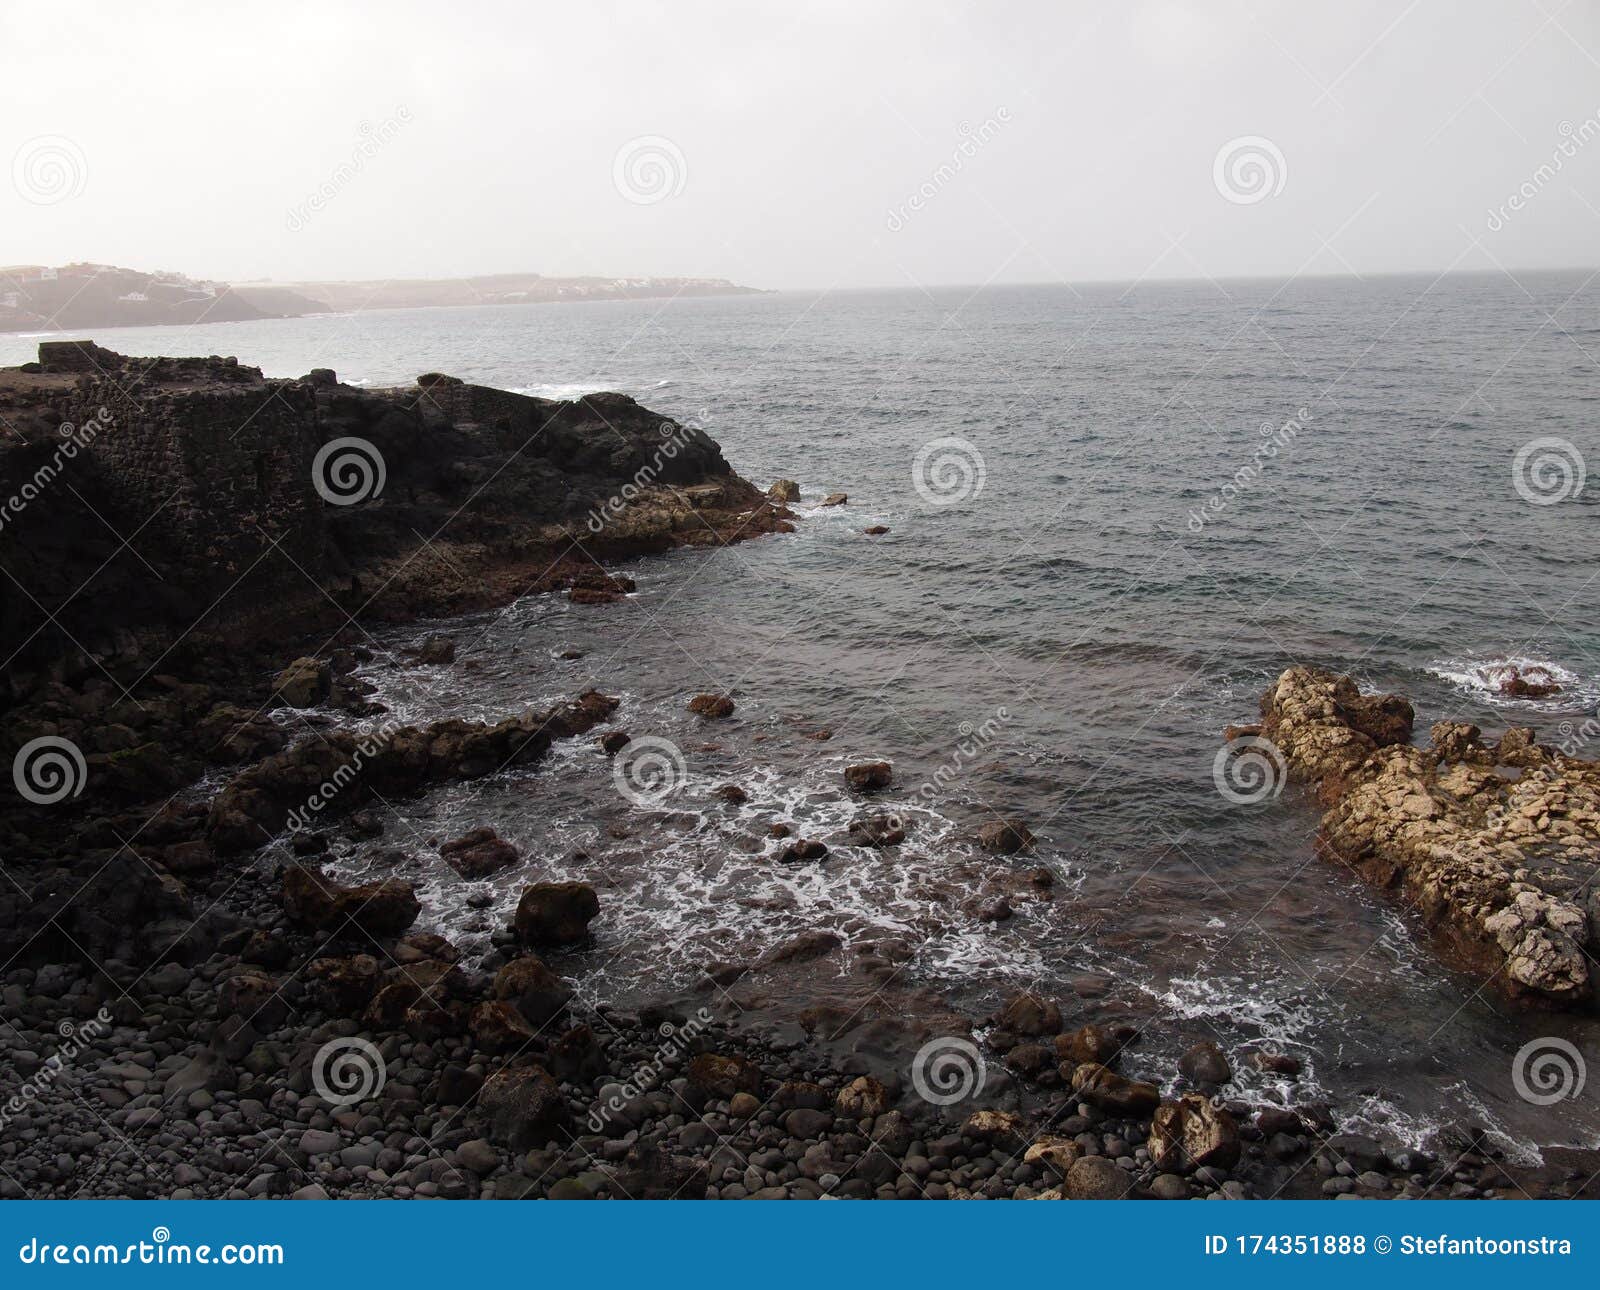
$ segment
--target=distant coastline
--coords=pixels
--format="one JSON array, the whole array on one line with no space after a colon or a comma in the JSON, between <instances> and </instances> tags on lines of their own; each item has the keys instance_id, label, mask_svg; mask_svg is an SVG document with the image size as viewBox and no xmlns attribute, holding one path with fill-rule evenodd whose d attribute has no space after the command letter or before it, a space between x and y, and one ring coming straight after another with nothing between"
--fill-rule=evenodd
<instances>
[{"instance_id":1,"label":"distant coastline","mask_svg":"<svg viewBox=\"0 0 1600 1290\"><path fill-rule=\"evenodd\" d=\"M719 278L591 277L551 277L530 273L509 273L450 279L226 283L196 279L173 272L146 272L113 266L84 263L61 266L16 266L0 269L0 333L286 318L363 310L761 294L759 290Z\"/></svg>"}]
</instances>

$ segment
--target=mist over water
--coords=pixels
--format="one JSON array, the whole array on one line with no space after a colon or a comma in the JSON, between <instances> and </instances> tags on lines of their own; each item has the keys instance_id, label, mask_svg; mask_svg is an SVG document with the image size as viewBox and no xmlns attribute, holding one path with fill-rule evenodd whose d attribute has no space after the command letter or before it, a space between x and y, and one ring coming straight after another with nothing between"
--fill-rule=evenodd
<instances>
[{"instance_id":1,"label":"mist over water","mask_svg":"<svg viewBox=\"0 0 1600 1290\"><path fill-rule=\"evenodd\" d=\"M796 478L805 493L797 532L718 551L685 550L628 568L639 590L622 605L581 607L553 597L382 637L367 676L405 719L502 716L595 687L624 698L615 727L671 740L684 755L684 786L657 806L629 801L592 742L568 744L538 770L445 788L401 809L381 844L350 845L339 866L419 880L426 924L481 952L528 880L579 876L601 888L597 943L574 961L574 978L591 1001L633 1003L692 988L707 963L752 961L803 931L834 931L845 948L761 985L775 1012L872 992L855 965L865 947L898 940L912 955L893 990L926 1004L983 1015L1009 990L1032 984L1061 998L1069 1017L1140 1019L1149 1033L1131 1068L1156 1074L1193 1040L1215 1037L1230 1052L1271 1041L1304 1060L1307 1087L1409 1142L1446 1123L1479 1119L1519 1144L1600 1140L1591 1100L1565 1103L1566 1136L1512 1090L1511 1057L1526 1039L1552 1033L1592 1046L1592 1020L1510 1014L1475 981L1443 968L1414 921L1311 849L1317 812L1298 790L1249 806L1219 794L1211 771L1226 723L1254 720L1261 691L1291 662L1329 665L1415 702L1420 732L1439 719L1532 725L1552 744L1580 728L1600 696L1593 492L1535 505L1516 486L1516 454L1536 436L1564 437L1593 457L1600 292L1581 275L1468 277L918 291L393 312L182 328L106 330L94 339L128 354L221 352L285 377L326 365L354 383L403 383L428 370L539 394L615 389L709 432L748 479ZM458 879L428 843L488 823L524 849L525 863L483 885ZM1034 853L1002 860L974 848L973 831L999 814L1025 820L1040 840ZM906 845L876 853L849 845L846 827L858 814L901 811L912 821ZM1539 701L1505 700L1486 679L1508 662L1550 667L1563 691ZM963 440L961 469L932 501L914 464L930 440ZM460 647L451 667L399 667L396 652L430 630L449 630ZM894 762L895 786L868 803L845 790L843 766L877 756ZM833 848L821 863L782 865L770 824ZM731 693L734 718L703 724L683 708L700 691ZM26 360L35 339L2 337L0 363ZM1251 1093L1284 1097L1264 1076L1240 1069ZM1047 900L1028 871L1041 865L1055 878ZM810 506L835 489L850 494L844 508ZM749 794L738 806L715 795L727 783ZM1013 915L985 921L1003 897Z\"/></svg>"}]
</instances>

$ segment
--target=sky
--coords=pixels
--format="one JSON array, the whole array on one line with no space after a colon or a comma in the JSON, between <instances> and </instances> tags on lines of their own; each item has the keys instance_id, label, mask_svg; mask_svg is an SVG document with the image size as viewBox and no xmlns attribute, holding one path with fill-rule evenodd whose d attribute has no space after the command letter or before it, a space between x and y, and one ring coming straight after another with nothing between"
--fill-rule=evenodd
<instances>
[{"instance_id":1,"label":"sky","mask_svg":"<svg viewBox=\"0 0 1600 1290\"><path fill-rule=\"evenodd\" d=\"M1382 3L948 3L944 2L674 3L243 4L80 1L0 8L0 194L0 264L100 262L224 280L439 277L522 270L556 275L709 276L780 289L1584 267L1600 264L1600 0Z\"/></svg>"}]
</instances>

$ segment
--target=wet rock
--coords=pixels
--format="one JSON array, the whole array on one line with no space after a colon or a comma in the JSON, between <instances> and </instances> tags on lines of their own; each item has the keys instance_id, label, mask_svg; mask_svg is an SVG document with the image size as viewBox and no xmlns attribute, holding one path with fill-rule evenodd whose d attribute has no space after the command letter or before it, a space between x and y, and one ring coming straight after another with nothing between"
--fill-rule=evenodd
<instances>
[{"instance_id":1,"label":"wet rock","mask_svg":"<svg viewBox=\"0 0 1600 1290\"><path fill-rule=\"evenodd\" d=\"M426 637L416 651L416 661L421 664L432 665L447 665L454 662L457 648L455 638L441 633L433 633Z\"/></svg>"},{"instance_id":2,"label":"wet rock","mask_svg":"<svg viewBox=\"0 0 1600 1290\"><path fill-rule=\"evenodd\" d=\"M1409 728L1409 704L1395 696L1361 696L1353 679L1302 666L1286 670L1262 700L1265 732L1279 750L1291 777L1312 784L1328 809L1321 825L1322 848L1381 888L1397 890L1421 911L1449 955L1520 1002L1568 1007L1588 1006L1594 996L1587 948L1594 932L1562 866L1587 861L1600 845L1600 774L1594 764L1513 741L1519 775L1497 775L1470 729L1435 728L1435 747L1420 750L1399 739Z\"/></svg>"},{"instance_id":3,"label":"wet rock","mask_svg":"<svg viewBox=\"0 0 1600 1290\"><path fill-rule=\"evenodd\" d=\"M827 495L819 504L819 506L825 508L845 505L848 499L847 494L840 492L835 492Z\"/></svg>"},{"instance_id":4,"label":"wet rock","mask_svg":"<svg viewBox=\"0 0 1600 1290\"><path fill-rule=\"evenodd\" d=\"M783 479L775 482L768 488L768 496L774 500L784 503L795 502L801 500L801 492L798 484L794 480Z\"/></svg>"},{"instance_id":5,"label":"wet rock","mask_svg":"<svg viewBox=\"0 0 1600 1290\"><path fill-rule=\"evenodd\" d=\"M868 527L863 530L864 534L871 536L877 536L886 534L891 531L887 526L881 525L874 525Z\"/></svg>"},{"instance_id":6,"label":"wet rock","mask_svg":"<svg viewBox=\"0 0 1600 1290\"><path fill-rule=\"evenodd\" d=\"M536 946L560 946L584 943L588 938L588 925L599 912L598 897L593 887L581 882L535 883L525 889L520 899L513 921L513 930L521 944Z\"/></svg>"},{"instance_id":7,"label":"wet rock","mask_svg":"<svg viewBox=\"0 0 1600 1290\"><path fill-rule=\"evenodd\" d=\"M735 709L734 702L727 695L709 694L701 694L692 698L688 705L688 712L709 719L724 718L731 715Z\"/></svg>"},{"instance_id":8,"label":"wet rock","mask_svg":"<svg viewBox=\"0 0 1600 1290\"><path fill-rule=\"evenodd\" d=\"M571 999L573 990L536 955L529 954L508 963L496 973L492 988L494 998L511 1004L533 1027L542 1027L558 1015Z\"/></svg>"},{"instance_id":9,"label":"wet rock","mask_svg":"<svg viewBox=\"0 0 1600 1290\"><path fill-rule=\"evenodd\" d=\"M782 849L777 857L781 863L798 863L823 859L830 853L826 845L818 841L801 839Z\"/></svg>"},{"instance_id":10,"label":"wet rock","mask_svg":"<svg viewBox=\"0 0 1600 1290\"><path fill-rule=\"evenodd\" d=\"M1195 1043L1180 1057L1178 1065L1179 1073L1194 1084L1223 1085L1232 1079L1231 1067L1218 1045L1211 1041L1206 1040Z\"/></svg>"},{"instance_id":11,"label":"wet rock","mask_svg":"<svg viewBox=\"0 0 1600 1290\"><path fill-rule=\"evenodd\" d=\"M1057 1035L1061 1031L1062 1015L1059 1006L1035 993L1025 991L1014 994L1006 1001L996 1018L997 1025L1016 1035L1030 1037Z\"/></svg>"},{"instance_id":12,"label":"wet rock","mask_svg":"<svg viewBox=\"0 0 1600 1290\"><path fill-rule=\"evenodd\" d=\"M347 923L375 937L399 935L416 920L421 907L411 884L395 879L345 886L306 865L290 865L283 874L283 908L290 919L320 929L337 930Z\"/></svg>"},{"instance_id":13,"label":"wet rock","mask_svg":"<svg viewBox=\"0 0 1600 1290\"><path fill-rule=\"evenodd\" d=\"M725 784L718 787L715 791L715 796L730 804L737 805L742 804L748 801L748 793L741 787L735 784Z\"/></svg>"},{"instance_id":14,"label":"wet rock","mask_svg":"<svg viewBox=\"0 0 1600 1290\"><path fill-rule=\"evenodd\" d=\"M1109 1067L1116 1064L1131 1037L1107 1026L1091 1023L1070 1032L1058 1035L1054 1042L1058 1060L1068 1063L1095 1063Z\"/></svg>"},{"instance_id":15,"label":"wet rock","mask_svg":"<svg viewBox=\"0 0 1600 1290\"><path fill-rule=\"evenodd\" d=\"M631 742L631 737L628 733L621 731L608 731L599 736L597 742L602 751L609 756L613 756Z\"/></svg>"},{"instance_id":16,"label":"wet rock","mask_svg":"<svg viewBox=\"0 0 1600 1290\"><path fill-rule=\"evenodd\" d=\"M977 843L983 850L996 854L1013 854L1033 846L1035 839L1026 826L1017 821L1005 820L993 820L982 826L977 833Z\"/></svg>"},{"instance_id":17,"label":"wet rock","mask_svg":"<svg viewBox=\"0 0 1600 1290\"><path fill-rule=\"evenodd\" d=\"M849 830L850 839L855 845L879 849L898 844L904 841L906 836L905 822L898 816L880 816L858 818L850 823Z\"/></svg>"},{"instance_id":18,"label":"wet rock","mask_svg":"<svg viewBox=\"0 0 1600 1290\"><path fill-rule=\"evenodd\" d=\"M589 1082L606 1072L606 1054L589 1025L579 1025L567 1031L549 1048L548 1067L556 1078L573 1082Z\"/></svg>"},{"instance_id":19,"label":"wet rock","mask_svg":"<svg viewBox=\"0 0 1600 1290\"><path fill-rule=\"evenodd\" d=\"M1072 1073L1072 1089L1081 1099L1100 1109L1124 1116L1140 1116L1150 1114L1160 1103L1160 1091L1155 1085L1127 1078L1098 1063L1087 1062L1078 1066Z\"/></svg>"},{"instance_id":20,"label":"wet rock","mask_svg":"<svg viewBox=\"0 0 1600 1290\"><path fill-rule=\"evenodd\" d=\"M1162 1103L1155 1111L1147 1144L1153 1165L1162 1172L1186 1173L1206 1165L1228 1170L1239 1161L1241 1142L1237 1124L1228 1113L1200 1094L1186 1093L1175 1102Z\"/></svg>"},{"instance_id":21,"label":"wet rock","mask_svg":"<svg viewBox=\"0 0 1600 1290\"><path fill-rule=\"evenodd\" d=\"M329 663L311 657L302 657L293 661L278 674L273 683L274 691L286 706L300 709L314 707L328 698L331 691L332 673Z\"/></svg>"},{"instance_id":22,"label":"wet rock","mask_svg":"<svg viewBox=\"0 0 1600 1290\"><path fill-rule=\"evenodd\" d=\"M835 933L821 929L801 934L777 946L762 959L760 966L769 967L787 963L808 962L824 956L839 948L842 944L841 938Z\"/></svg>"},{"instance_id":23,"label":"wet rock","mask_svg":"<svg viewBox=\"0 0 1600 1290\"><path fill-rule=\"evenodd\" d=\"M888 787L892 781L892 767L888 761L876 761L847 766L844 773L846 781L850 788L863 792L879 790Z\"/></svg>"},{"instance_id":24,"label":"wet rock","mask_svg":"<svg viewBox=\"0 0 1600 1290\"><path fill-rule=\"evenodd\" d=\"M515 864L521 858L517 848L503 839L491 827L477 827L440 847L440 853L451 867L464 878L475 881Z\"/></svg>"}]
</instances>

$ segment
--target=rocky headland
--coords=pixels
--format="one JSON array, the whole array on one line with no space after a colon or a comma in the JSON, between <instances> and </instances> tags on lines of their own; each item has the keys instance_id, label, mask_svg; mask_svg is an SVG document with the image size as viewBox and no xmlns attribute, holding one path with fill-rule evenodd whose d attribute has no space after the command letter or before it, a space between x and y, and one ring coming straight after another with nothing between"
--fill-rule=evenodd
<instances>
[{"instance_id":1,"label":"rocky headland","mask_svg":"<svg viewBox=\"0 0 1600 1290\"><path fill-rule=\"evenodd\" d=\"M1263 697L1261 734L1282 754L1290 779L1310 785L1326 810L1318 842L1325 853L1403 901L1435 936L1449 957L1504 995L1529 1005L1588 1010L1595 1002L1590 962L1600 915L1600 766L1538 743L1533 728L1512 726L1487 742L1478 726L1450 721L1432 725L1426 746L1412 746L1413 706L1401 696L1363 696L1351 678L1305 667L1289 668Z\"/></svg>"},{"instance_id":2,"label":"rocky headland","mask_svg":"<svg viewBox=\"0 0 1600 1290\"><path fill-rule=\"evenodd\" d=\"M735 473L710 438L617 394L551 403L427 373L406 389L352 389L327 370L278 381L227 358L134 360L79 341L42 346L38 363L0 373L5 753L14 770L0 818L0 1196L593 1198L1146 1198L1582 1194L1596 1171L1592 1153L1550 1151L1539 1169L1510 1166L1480 1128L1462 1123L1428 1154L1341 1130L1338 1110L1296 1092L1297 1058L1261 1045L1231 1053L1195 1034L1173 1070L1147 1057L1140 1030L1077 999L1013 991L989 1017L963 1015L902 979L916 947L889 937L856 948L863 993L778 1015L762 1008L762 984L838 953L839 937L814 930L747 964L709 964L694 988L626 1009L581 1001L586 948L616 913L600 881L532 882L502 911L492 953L473 959L419 922L418 890L398 875L343 882L327 862L335 847L382 844L388 803L543 760L561 743L589 739L598 758L626 747L618 698L596 690L500 721L391 722L360 677L365 624L478 610L536 592L605 611L633 586L616 562L677 547L722 545L789 528L792 482L764 493ZM1492 752L1463 729L1411 750L1409 705L1361 697L1348 682L1294 670L1268 696L1265 728L1331 807L1328 835L1352 862L1424 894L1462 940L1527 994L1575 1003L1589 987L1566 948L1580 946L1576 892L1529 872L1593 828L1591 773L1509 734ZM465 879L505 870L520 857L490 821L425 843ZM1050 900L1051 873L1021 866L1036 840L1022 820L996 820L974 842L985 854L1018 858L1015 899ZM905 822L864 814L850 834L890 864ZM1288 1090L1272 1105L1238 1096L1233 1072L1247 1064ZM893 781L888 760L847 766L848 789L866 797ZM730 717L731 697L683 695L707 724ZM452 640L428 635L417 658L448 667ZM825 845L798 838L779 861L807 864Z\"/></svg>"}]
</instances>

